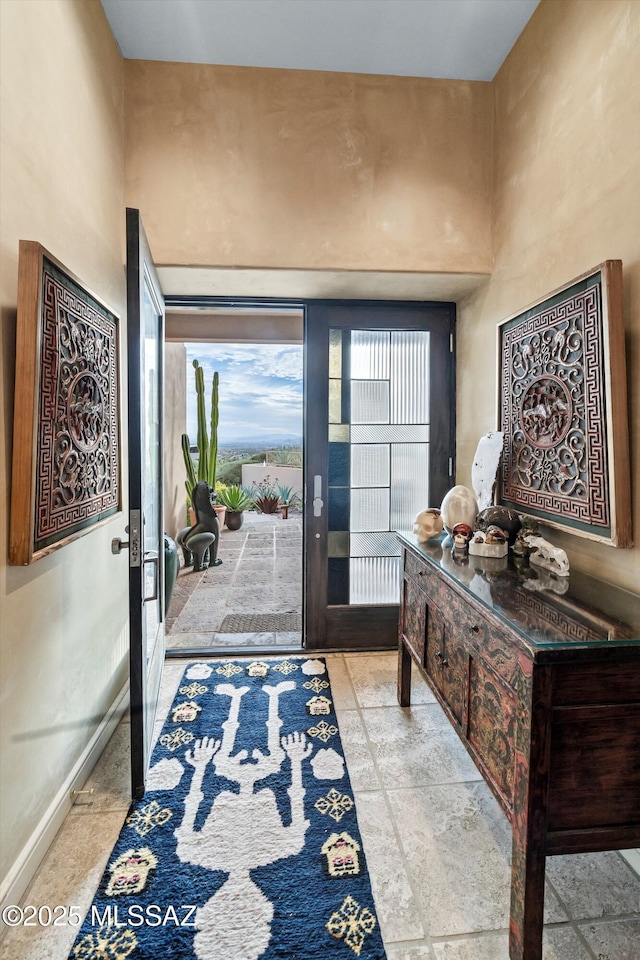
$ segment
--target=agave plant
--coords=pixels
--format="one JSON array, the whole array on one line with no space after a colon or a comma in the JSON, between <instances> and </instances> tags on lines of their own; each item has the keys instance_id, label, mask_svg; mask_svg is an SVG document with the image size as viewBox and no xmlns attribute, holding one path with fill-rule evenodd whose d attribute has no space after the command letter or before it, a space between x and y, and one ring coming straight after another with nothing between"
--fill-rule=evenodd
<instances>
[{"instance_id":1,"label":"agave plant","mask_svg":"<svg viewBox=\"0 0 640 960\"><path fill-rule=\"evenodd\" d=\"M292 508L296 508L300 505L301 501L299 494L295 491L293 487L280 484L278 484L277 487L279 497L281 504L287 505Z\"/></svg>"},{"instance_id":2,"label":"agave plant","mask_svg":"<svg viewBox=\"0 0 640 960\"><path fill-rule=\"evenodd\" d=\"M218 494L217 498L217 502L225 506L228 511L243 511L251 508L254 502L249 492L243 487L239 485L230 485L221 490Z\"/></svg>"},{"instance_id":3,"label":"agave plant","mask_svg":"<svg viewBox=\"0 0 640 960\"><path fill-rule=\"evenodd\" d=\"M280 504L280 497L277 485L277 481L272 481L270 477L266 476L262 481L254 481L251 487L251 496L257 508L263 513L268 514L272 514L276 512Z\"/></svg>"}]
</instances>

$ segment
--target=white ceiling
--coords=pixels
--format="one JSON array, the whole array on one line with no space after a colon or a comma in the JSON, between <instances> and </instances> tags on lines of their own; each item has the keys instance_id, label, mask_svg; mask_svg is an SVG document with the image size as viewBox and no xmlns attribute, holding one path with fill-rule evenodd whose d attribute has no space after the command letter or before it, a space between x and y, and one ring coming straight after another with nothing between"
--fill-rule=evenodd
<instances>
[{"instance_id":1,"label":"white ceiling","mask_svg":"<svg viewBox=\"0 0 640 960\"><path fill-rule=\"evenodd\" d=\"M100 0L124 58L315 70L488 81L492 80L535 9L539 0Z\"/></svg>"}]
</instances>

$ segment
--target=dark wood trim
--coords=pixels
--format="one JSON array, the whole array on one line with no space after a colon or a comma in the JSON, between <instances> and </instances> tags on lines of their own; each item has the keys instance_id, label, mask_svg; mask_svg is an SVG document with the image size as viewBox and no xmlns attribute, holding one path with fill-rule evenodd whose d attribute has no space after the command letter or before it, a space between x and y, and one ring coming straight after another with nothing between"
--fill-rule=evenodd
<instances>
[{"instance_id":1,"label":"dark wood trim","mask_svg":"<svg viewBox=\"0 0 640 960\"><path fill-rule=\"evenodd\" d=\"M558 855L611 850L619 850L640 847L640 825L633 827L628 826L593 828L582 830L570 830L554 832L549 832L547 836L547 855Z\"/></svg>"},{"instance_id":2,"label":"dark wood trim","mask_svg":"<svg viewBox=\"0 0 640 960\"><path fill-rule=\"evenodd\" d=\"M394 650L396 646L399 605L380 605L371 607L349 606L336 606L327 608L328 636L335 646L348 645L349 649L362 649L366 648L378 650L383 649Z\"/></svg>"},{"instance_id":3,"label":"dark wood trim","mask_svg":"<svg viewBox=\"0 0 640 960\"><path fill-rule=\"evenodd\" d=\"M319 318L307 308L305 312L304 369L304 476L305 480L303 589L305 646L311 650L328 646L326 614L325 610L328 584L326 549L328 529L328 492L327 488L328 456L326 413L328 406L328 340L326 336L326 319L322 313ZM314 517L314 478L317 474L322 478L322 513L320 517ZM325 412L324 421L317 411Z\"/></svg>"}]
</instances>

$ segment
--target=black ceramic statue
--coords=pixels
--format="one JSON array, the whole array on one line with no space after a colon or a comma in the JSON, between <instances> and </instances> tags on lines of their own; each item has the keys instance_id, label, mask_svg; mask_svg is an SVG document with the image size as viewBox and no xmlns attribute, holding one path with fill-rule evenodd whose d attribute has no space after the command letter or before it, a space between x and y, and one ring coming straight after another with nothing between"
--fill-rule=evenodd
<instances>
[{"instance_id":1,"label":"black ceramic statue","mask_svg":"<svg viewBox=\"0 0 640 960\"><path fill-rule=\"evenodd\" d=\"M211 491L206 481L199 481L194 488L192 495L192 504L195 515L195 524L180 531L176 538L177 542L182 548L185 566L193 566L195 572L203 570L207 566L219 566L223 561L217 558L220 530L217 515L211 503Z\"/></svg>"}]
</instances>

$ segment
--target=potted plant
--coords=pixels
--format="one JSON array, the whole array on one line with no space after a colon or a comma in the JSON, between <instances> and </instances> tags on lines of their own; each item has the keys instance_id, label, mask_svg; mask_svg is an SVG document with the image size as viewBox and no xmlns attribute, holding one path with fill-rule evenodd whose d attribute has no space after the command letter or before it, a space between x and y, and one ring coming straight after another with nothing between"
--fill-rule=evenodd
<instances>
[{"instance_id":1,"label":"potted plant","mask_svg":"<svg viewBox=\"0 0 640 960\"><path fill-rule=\"evenodd\" d=\"M270 477L266 476L260 481L254 481L251 487L251 496L258 510L263 513L268 514L272 514L276 512L280 504L280 496L276 485L278 480L272 481Z\"/></svg>"},{"instance_id":2,"label":"potted plant","mask_svg":"<svg viewBox=\"0 0 640 960\"><path fill-rule=\"evenodd\" d=\"M248 491L240 485L235 484L227 486L218 493L218 502L226 507L226 525L229 530L238 530L242 526L243 520L243 511L250 508L254 505L254 501Z\"/></svg>"},{"instance_id":3,"label":"potted plant","mask_svg":"<svg viewBox=\"0 0 640 960\"><path fill-rule=\"evenodd\" d=\"M197 482L205 481L210 488L212 503L216 506L217 489L216 480L219 412L218 407L219 375L217 371L213 374L210 408L209 428L207 427L205 393L204 371L198 360L193 359L197 398L197 439L198 459L196 464L191 452L191 443L188 434L182 434L182 450L187 474L186 487L188 500L190 504L193 491Z\"/></svg>"},{"instance_id":4,"label":"potted plant","mask_svg":"<svg viewBox=\"0 0 640 960\"><path fill-rule=\"evenodd\" d=\"M277 486L279 498L281 506L286 506L293 509L299 507L301 503L301 499L299 495L292 486L279 484Z\"/></svg>"}]
</instances>

